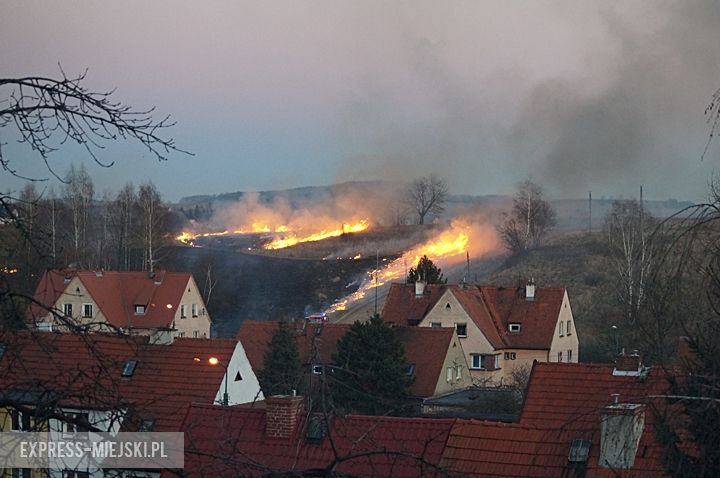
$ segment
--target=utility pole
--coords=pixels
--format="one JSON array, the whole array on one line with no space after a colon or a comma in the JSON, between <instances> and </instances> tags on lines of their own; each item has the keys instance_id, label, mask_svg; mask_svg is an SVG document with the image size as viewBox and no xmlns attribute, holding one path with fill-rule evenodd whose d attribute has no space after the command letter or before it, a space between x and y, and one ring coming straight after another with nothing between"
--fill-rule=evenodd
<instances>
[{"instance_id":1,"label":"utility pole","mask_svg":"<svg viewBox=\"0 0 720 478\"><path fill-rule=\"evenodd\" d=\"M376 250L376 257L375 282L375 296L374 311L374 315L377 316L378 312L378 283L379 261L379 250Z\"/></svg>"}]
</instances>

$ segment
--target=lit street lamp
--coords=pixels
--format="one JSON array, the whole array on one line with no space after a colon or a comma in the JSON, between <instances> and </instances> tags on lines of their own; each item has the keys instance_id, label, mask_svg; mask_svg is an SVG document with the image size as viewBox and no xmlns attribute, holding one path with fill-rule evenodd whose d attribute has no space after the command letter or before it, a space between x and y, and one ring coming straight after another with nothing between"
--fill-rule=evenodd
<instances>
[{"instance_id":1,"label":"lit street lamp","mask_svg":"<svg viewBox=\"0 0 720 478\"><path fill-rule=\"evenodd\" d=\"M212 366L221 365L224 369L224 392L222 402L222 406L228 406L229 402L228 387L228 369L227 365L222 362L219 358L212 356L207 359L207 363ZM199 357L194 357L193 360L197 363L202 363L202 359Z\"/></svg>"}]
</instances>

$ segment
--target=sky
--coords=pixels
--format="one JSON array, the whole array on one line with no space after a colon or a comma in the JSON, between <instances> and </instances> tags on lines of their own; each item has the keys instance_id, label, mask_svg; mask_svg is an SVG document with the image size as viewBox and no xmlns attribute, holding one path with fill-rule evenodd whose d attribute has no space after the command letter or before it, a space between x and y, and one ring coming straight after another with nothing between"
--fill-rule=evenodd
<instances>
[{"instance_id":1,"label":"sky","mask_svg":"<svg viewBox=\"0 0 720 478\"><path fill-rule=\"evenodd\" d=\"M519 181L530 177L544 187L550 197L635 197L642 184L647 198L703 200L710 174L720 165L720 142L715 142L701 161L710 128L703 112L720 83L720 3L715 1L640 2L576 1L339 1L66 1L3 0L0 21L0 77L59 76L58 63L70 75L88 70L86 86L99 92L115 88L114 98L139 109L155 106L159 118L169 113L177 124L170 132L179 146L195 155L174 154L160 163L140 147L126 142L107 145L100 158L115 165L104 169L71 145L53 154L50 165L62 174L73 163L85 162L98 194L115 192L128 181L138 184L151 180L169 201L188 195L320 185L352 180L408 180L434 172L447 180L452 194L511 194ZM16 144L10 126L0 129L4 153L21 174L50 179L42 185L61 187L31 151ZM0 191L19 190L23 183L0 172Z\"/></svg>"}]
</instances>

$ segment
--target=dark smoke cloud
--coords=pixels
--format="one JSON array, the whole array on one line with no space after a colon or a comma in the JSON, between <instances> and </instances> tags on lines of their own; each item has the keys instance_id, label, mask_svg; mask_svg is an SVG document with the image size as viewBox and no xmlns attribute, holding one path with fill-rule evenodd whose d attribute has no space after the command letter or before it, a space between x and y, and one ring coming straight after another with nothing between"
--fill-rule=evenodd
<instances>
[{"instance_id":1,"label":"dark smoke cloud","mask_svg":"<svg viewBox=\"0 0 720 478\"><path fill-rule=\"evenodd\" d=\"M492 46L513 59L504 66L483 71L477 64L456 62L444 36L407 34L404 67L408 79L403 89L380 78L365 81L345 110L338 132L349 164L345 172L364 177L390 176L398 181L433 172L445 176L455 192L486 193L511 192L516 182L531 176L556 197L582 197L591 189L598 196L634 196L643 184L648 197L701 199L709 172L719 163L720 147L704 162L699 159L709 131L702 112L712 93L720 86L720 2L697 2L601 3L578 2L575 26L570 20L561 25L567 35L555 53L548 47L545 58L522 54L523 41ZM526 32L534 42L553 42L552 31L517 32L520 39ZM548 2L539 23L561 14L559 8L567 3ZM573 50L569 42L576 42L580 51L574 61L556 58Z\"/></svg>"}]
</instances>

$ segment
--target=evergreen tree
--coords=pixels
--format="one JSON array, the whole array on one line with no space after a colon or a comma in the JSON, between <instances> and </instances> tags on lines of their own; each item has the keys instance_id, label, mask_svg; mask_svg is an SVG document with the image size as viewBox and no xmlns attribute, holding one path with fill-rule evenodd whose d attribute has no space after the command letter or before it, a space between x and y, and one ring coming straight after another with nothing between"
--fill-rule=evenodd
<instances>
[{"instance_id":1,"label":"evergreen tree","mask_svg":"<svg viewBox=\"0 0 720 478\"><path fill-rule=\"evenodd\" d=\"M418 281L423 281L429 284L443 284L448 281L443 277L442 270L435 265L431 259L429 259L425 254L419 261L416 267L411 267L408 273L407 279L407 283L414 283Z\"/></svg>"},{"instance_id":2,"label":"evergreen tree","mask_svg":"<svg viewBox=\"0 0 720 478\"><path fill-rule=\"evenodd\" d=\"M291 395L293 390L297 390L301 380L301 366L298 347L290 327L284 322L280 322L265 353L264 360L264 369L259 372L259 380L264 396L281 395Z\"/></svg>"},{"instance_id":3,"label":"evergreen tree","mask_svg":"<svg viewBox=\"0 0 720 478\"><path fill-rule=\"evenodd\" d=\"M335 406L345 412L372 414L400 413L404 405L410 380L407 374L408 367L402 346L394 331L377 314L365 323L356 321L338 343L337 352L333 357L335 365L332 369L331 395Z\"/></svg>"}]
</instances>

